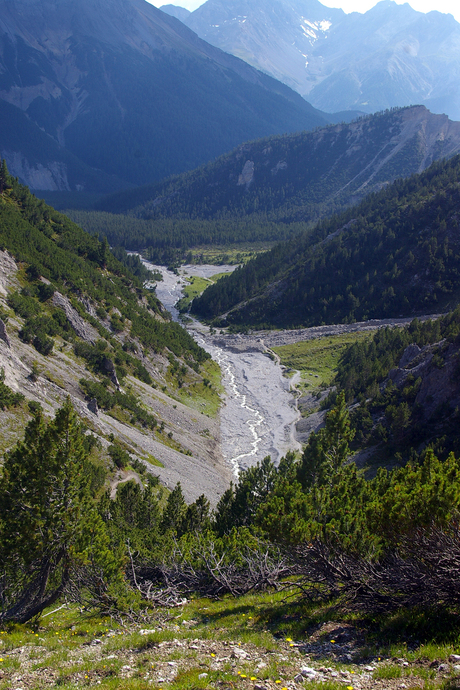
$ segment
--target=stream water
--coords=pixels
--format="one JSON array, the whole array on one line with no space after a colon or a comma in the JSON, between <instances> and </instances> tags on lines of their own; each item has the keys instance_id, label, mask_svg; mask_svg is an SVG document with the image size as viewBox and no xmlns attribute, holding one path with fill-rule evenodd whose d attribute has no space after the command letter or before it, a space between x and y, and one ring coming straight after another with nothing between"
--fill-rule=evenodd
<instances>
[{"instance_id":1,"label":"stream water","mask_svg":"<svg viewBox=\"0 0 460 690\"><path fill-rule=\"evenodd\" d=\"M281 367L262 351L263 347L259 342L254 348L254 340L249 337L241 336L211 335L208 327L193 319L186 327L196 340L221 367L223 385L226 392L221 413L221 432L222 452L237 478L239 470L253 465L269 454L276 463L288 450L301 448L294 435L295 423L299 416L290 387L290 382L283 374ZM162 272L163 280L157 283L156 295L176 320L180 319L175 305L182 293L182 288L186 283L183 277L161 267L145 263L148 268ZM206 277L224 270L232 270L233 267L211 266L184 266L181 272Z\"/></svg>"}]
</instances>

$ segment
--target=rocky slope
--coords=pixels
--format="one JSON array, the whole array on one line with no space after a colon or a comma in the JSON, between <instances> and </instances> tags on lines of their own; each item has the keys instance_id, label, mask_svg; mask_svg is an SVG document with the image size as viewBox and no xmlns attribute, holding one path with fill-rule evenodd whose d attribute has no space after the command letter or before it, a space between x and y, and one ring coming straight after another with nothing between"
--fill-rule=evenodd
<instances>
[{"instance_id":1,"label":"rocky slope","mask_svg":"<svg viewBox=\"0 0 460 690\"><path fill-rule=\"evenodd\" d=\"M7 252L0 252L0 309L10 314L6 328L8 343L0 337L0 367L4 372L4 382L15 392L24 394L26 400L41 404L46 414L52 416L68 396L92 433L98 437L105 449L109 446L111 435L123 444L133 457L144 463L148 471L159 476L162 483L171 489L180 480L187 500L192 502L203 492L215 503L218 497L227 487L231 475L222 458L219 444L220 432L219 420L185 405L171 396L166 375L169 361L159 354L148 363L144 357L144 362L155 377L158 388L154 388L129 375L122 385L122 390L132 392L141 400L143 407L153 413L164 425L165 431L161 435L140 428L121 416L94 409L87 401L79 383L82 378L94 378L88 370L84 360L74 355L72 346L60 339L52 355L45 356L19 338L18 333L24 321L12 315L6 301L8 293L19 287L17 264ZM2 428L1 448L3 452L12 447L21 435L28 412L26 406L20 412L16 409L0 411Z\"/></svg>"}]
</instances>

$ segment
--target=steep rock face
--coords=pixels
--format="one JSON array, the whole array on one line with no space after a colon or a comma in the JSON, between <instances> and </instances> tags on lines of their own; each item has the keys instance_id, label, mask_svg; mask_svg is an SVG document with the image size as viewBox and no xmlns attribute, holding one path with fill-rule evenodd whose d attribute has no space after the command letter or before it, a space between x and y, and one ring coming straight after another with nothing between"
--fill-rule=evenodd
<instances>
[{"instance_id":1,"label":"steep rock face","mask_svg":"<svg viewBox=\"0 0 460 690\"><path fill-rule=\"evenodd\" d=\"M328 112L356 109L371 112L391 107L422 103L435 112L446 112L452 119L460 119L460 97L458 88L459 68L460 25L451 16L432 11L427 15L414 11L408 4L398 5L390 0L384 0L364 14L356 12L346 15L340 10L327 8L315 0L296 2L285 0L234 0L224 3L220 0L207 0L207 2L182 20L207 41L237 56L291 86L317 107Z\"/></svg>"},{"instance_id":2,"label":"steep rock face","mask_svg":"<svg viewBox=\"0 0 460 690\"><path fill-rule=\"evenodd\" d=\"M435 414L442 408L452 412L460 405L459 346L442 342L420 348L416 345L409 346L405 351L399 363L399 367L390 371L389 378L400 390L410 375L415 380L420 379L420 385L414 404L421 407L424 421L430 421Z\"/></svg>"},{"instance_id":3,"label":"steep rock face","mask_svg":"<svg viewBox=\"0 0 460 690\"><path fill-rule=\"evenodd\" d=\"M220 154L245 140L272 133L309 129L328 121L291 90L237 59L207 44L176 19L162 12L144 0L45 0L0 0L0 117L2 121L2 149L12 172L38 189L93 190L98 169L105 178L104 184L113 188L145 183L195 166Z\"/></svg>"},{"instance_id":4,"label":"steep rock face","mask_svg":"<svg viewBox=\"0 0 460 690\"><path fill-rule=\"evenodd\" d=\"M273 0L235 0L229 3L218 0L209 0L182 20L200 36L210 43L239 57L287 84L305 96L317 83L321 60L312 56L315 44L326 40L331 28L344 19L345 14L342 10L325 7L315 0L289 2Z\"/></svg>"}]
</instances>

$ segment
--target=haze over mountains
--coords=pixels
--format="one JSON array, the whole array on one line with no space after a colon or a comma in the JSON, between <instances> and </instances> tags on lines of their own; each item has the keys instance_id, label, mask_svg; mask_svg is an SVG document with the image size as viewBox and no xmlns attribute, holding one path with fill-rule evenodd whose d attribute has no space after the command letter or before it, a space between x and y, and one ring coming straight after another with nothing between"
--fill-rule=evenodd
<instances>
[{"instance_id":1,"label":"haze over mountains","mask_svg":"<svg viewBox=\"0 0 460 690\"><path fill-rule=\"evenodd\" d=\"M460 26L452 16L435 12L424 14L413 10L408 4L398 5L390 0L383 0L365 14L355 12L347 15L342 10L327 8L316 0L208 0L191 14L168 5L162 8L178 17L209 43L237 56L291 86L316 107L328 112L356 109L368 112L375 112L390 107L422 103L435 112L444 112L454 119L460 119Z\"/></svg>"},{"instance_id":2,"label":"haze over mountains","mask_svg":"<svg viewBox=\"0 0 460 690\"><path fill-rule=\"evenodd\" d=\"M405 177L422 171L434 161L460 152L460 123L451 121L444 115L434 115L421 105L365 117L348 124L331 125L313 132L304 132L249 142L201 168L154 185L115 195L101 201L98 206L100 210L118 213L129 213L142 218L234 219L252 216L279 222L308 221L359 200L371 192L377 191L398 177Z\"/></svg>"},{"instance_id":3,"label":"haze over mountains","mask_svg":"<svg viewBox=\"0 0 460 690\"><path fill-rule=\"evenodd\" d=\"M35 189L109 191L125 186L143 184L196 166L247 140L270 134L314 128L329 121L287 87L239 60L204 42L181 23L143 0L46 0L0 0L0 119L2 132L0 150L12 173Z\"/></svg>"}]
</instances>

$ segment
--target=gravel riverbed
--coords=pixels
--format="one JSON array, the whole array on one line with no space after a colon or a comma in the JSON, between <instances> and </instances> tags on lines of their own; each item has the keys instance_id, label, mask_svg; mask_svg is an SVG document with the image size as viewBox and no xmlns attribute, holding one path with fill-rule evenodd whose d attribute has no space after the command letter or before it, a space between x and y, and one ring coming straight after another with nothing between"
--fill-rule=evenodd
<instances>
[{"instance_id":1,"label":"gravel riverbed","mask_svg":"<svg viewBox=\"0 0 460 690\"><path fill-rule=\"evenodd\" d=\"M299 449L300 445L295 436L295 424L299 417L294 397L290 391L291 383L283 374L283 369L260 340L250 337L221 334L211 334L209 328L194 320L186 326L197 341L221 366L223 383L226 392L220 415L222 454L236 477L240 469L254 465L269 454L276 462L290 449ZM180 317L174 305L180 297L185 281L182 275L176 275L163 267L155 266L163 275L163 280L157 284L156 292L158 297L176 320ZM207 278L214 273L231 270L235 267L217 266L184 266L180 272Z\"/></svg>"}]
</instances>

